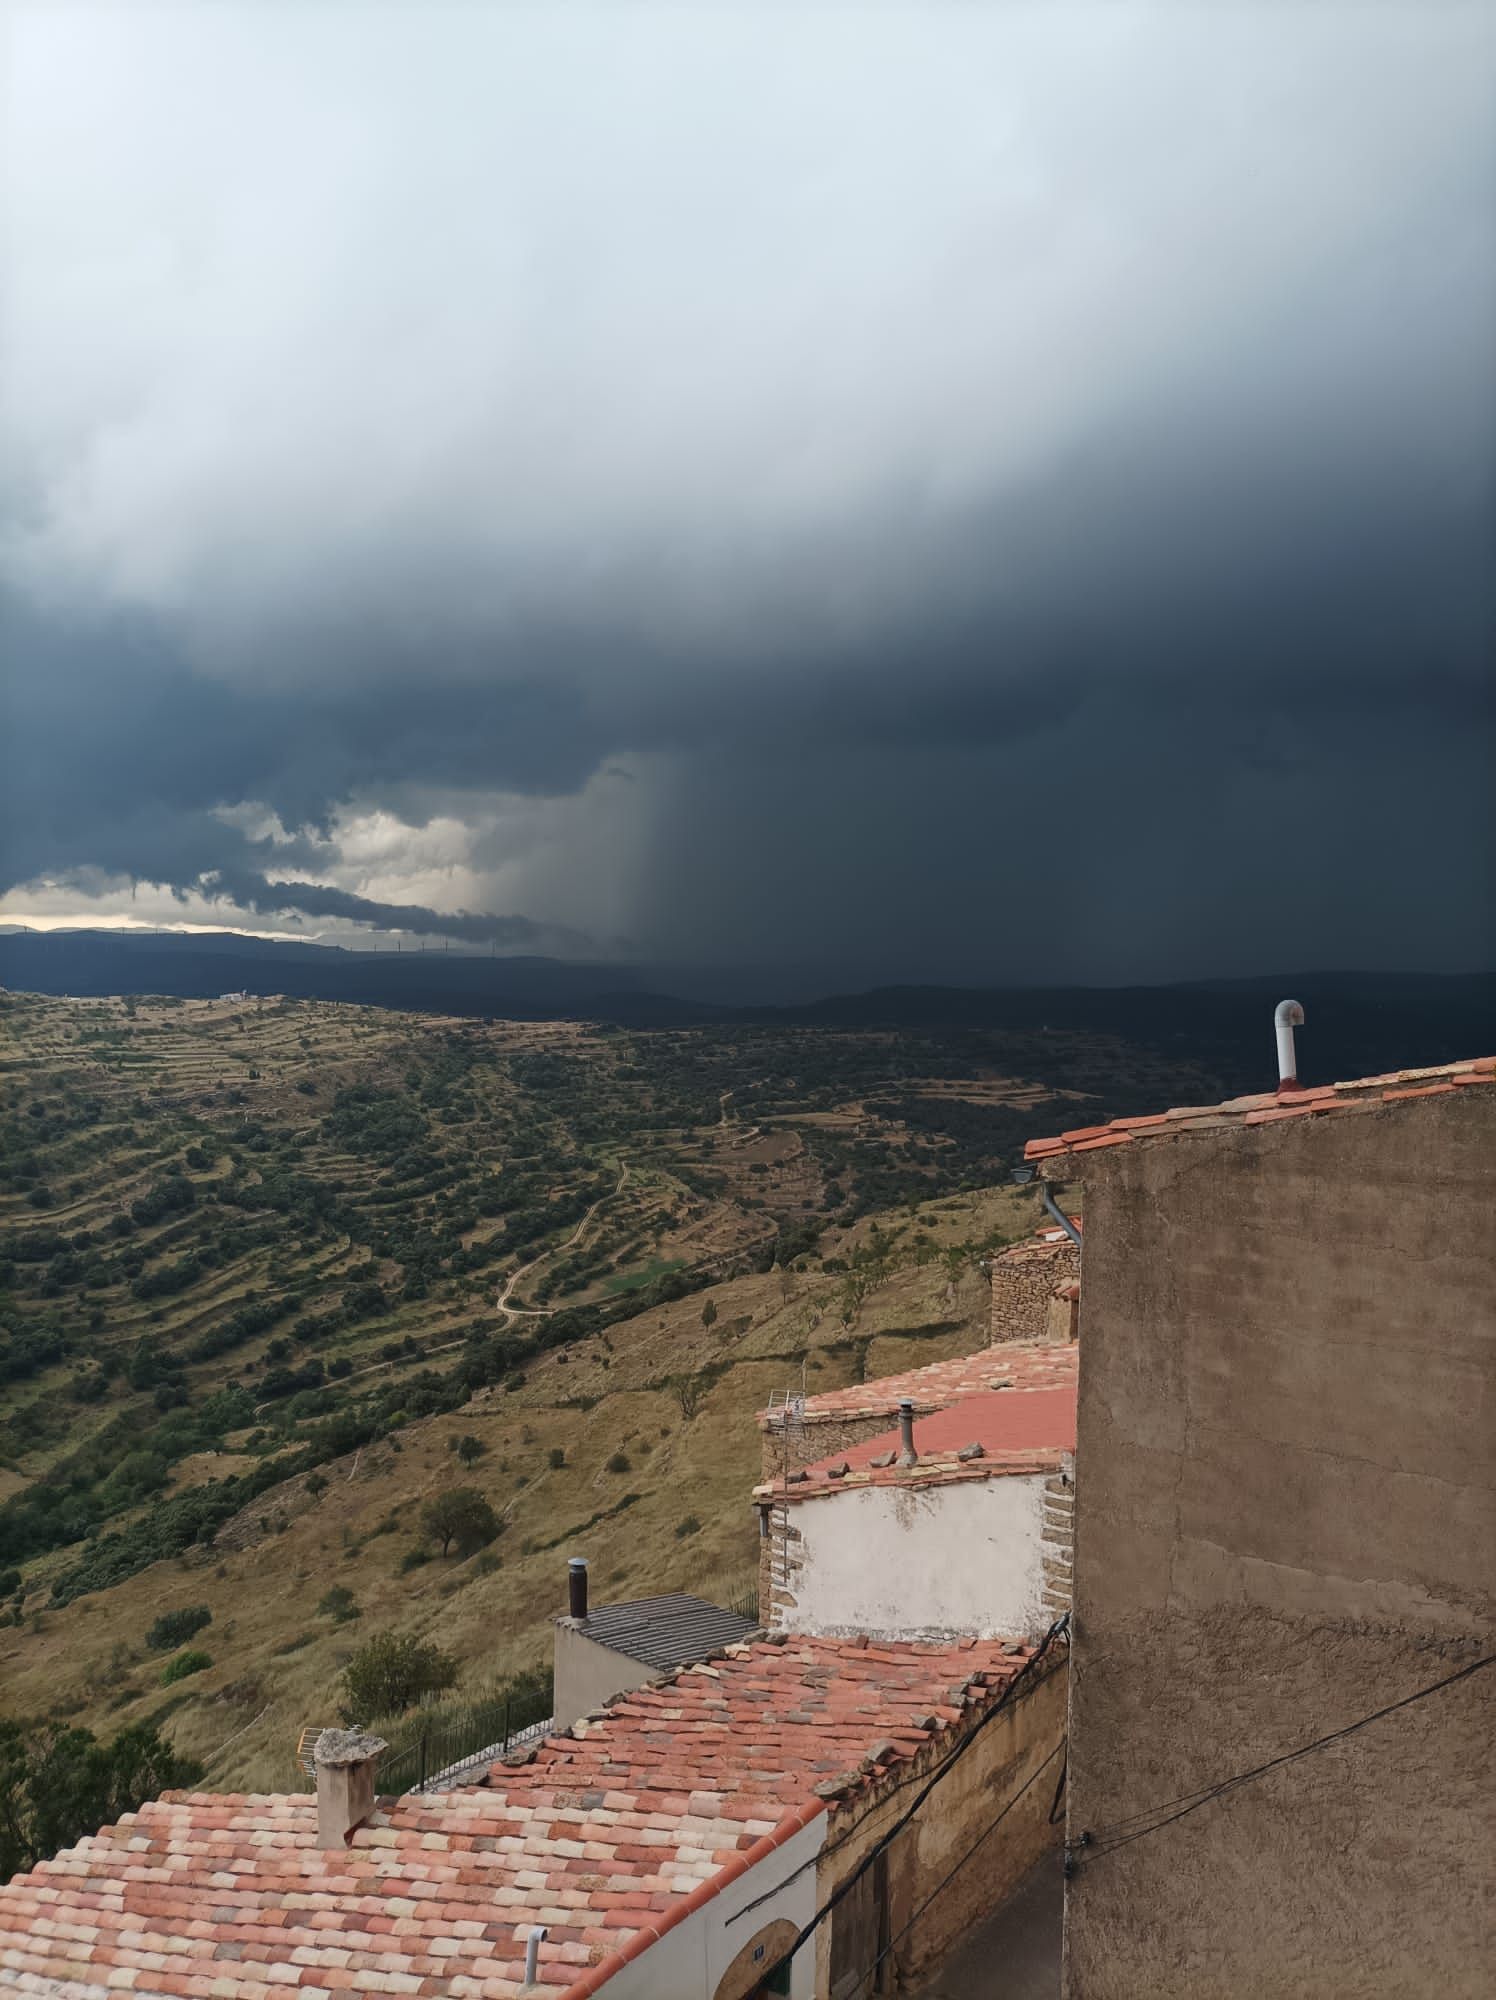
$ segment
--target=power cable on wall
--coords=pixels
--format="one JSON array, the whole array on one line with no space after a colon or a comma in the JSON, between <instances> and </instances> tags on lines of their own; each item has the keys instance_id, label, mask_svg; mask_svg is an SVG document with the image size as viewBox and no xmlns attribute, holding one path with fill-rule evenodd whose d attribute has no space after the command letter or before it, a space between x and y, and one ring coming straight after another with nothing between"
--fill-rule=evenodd
<instances>
[{"instance_id":1,"label":"power cable on wall","mask_svg":"<svg viewBox=\"0 0 1496 2000\"><path fill-rule=\"evenodd\" d=\"M1015 1794L988 1824L916 1909L897 1933L887 1942L846 2000L859 2000L871 1980L875 1979L885 1961L927 1910L1055 1759L1066 1748L1067 1738L1063 1736Z\"/></svg>"},{"instance_id":2,"label":"power cable on wall","mask_svg":"<svg viewBox=\"0 0 1496 2000\"><path fill-rule=\"evenodd\" d=\"M1050 1626L1037 1648L991 1706L932 1773L911 1804L809 1920L786 1951L759 1975L765 1983L791 1962L801 1948L881 1856L986 1727L1007 1710L1018 1693L1023 1690L1050 1649L1068 1629L1071 1615L1067 1612Z\"/></svg>"},{"instance_id":3,"label":"power cable on wall","mask_svg":"<svg viewBox=\"0 0 1496 2000\"><path fill-rule=\"evenodd\" d=\"M864 1828L855 1824L843 1834L813 1855L774 1886L742 1905L725 1920L726 1927L736 1923L763 1905L773 1901L805 1872L822 1865L849 1843L861 1837ZM916 1770L892 1783L879 1800L880 1809L912 1785L923 1781L929 1774ZM1063 1669L1056 1665L1036 1683L1033 1692L1046 1683L1053 1673ZM1061 1816L1052 1808L1049 1824L1054 1825ZM1056 1807L1063 1790L1063 1780L1056 1794Z\"/></svg>"},{"instance_id":4,"label":"power cable on wall","mask_svg":"<svg viewBox=\"0 0 1496 2000\"><path fill-rule=\"evenodd\" d=\"M1496 1663L1496 1653L1481 1658L1447 1676L1331 1732L1265 1762L1096 1829L1088 1829L1066 1849L1067 1876L1121 1848L1177 1822L1192 1813L1263 1776L1344 1739L1373 1724L1468 1679Z\"/></svg>"}]
</instances>

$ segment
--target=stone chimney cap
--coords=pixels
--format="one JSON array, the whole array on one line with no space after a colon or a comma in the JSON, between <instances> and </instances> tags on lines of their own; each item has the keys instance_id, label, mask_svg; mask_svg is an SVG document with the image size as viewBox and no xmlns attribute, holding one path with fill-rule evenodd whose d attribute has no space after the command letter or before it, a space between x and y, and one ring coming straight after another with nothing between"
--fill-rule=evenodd
<instances>
[{"instance_id":1,"label":"stone chimney cap","mask_svg":"<svg viewBox=\"0 0 1496 2000\"><path fill-rule=\"evenodd\" d=\"M317 1766L340 1768L361 1764L376 1758L389 1747L384 1739L357 1729L324 1729L317 1743L314 1754Z\"/></svg>"}]
</instances>

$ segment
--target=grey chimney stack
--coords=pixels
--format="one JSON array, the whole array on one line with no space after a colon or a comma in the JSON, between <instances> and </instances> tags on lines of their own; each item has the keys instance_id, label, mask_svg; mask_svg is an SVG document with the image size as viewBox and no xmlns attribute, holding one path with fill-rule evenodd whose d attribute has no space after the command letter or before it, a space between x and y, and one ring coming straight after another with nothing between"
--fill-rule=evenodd
<instances>
[{"instance_id":1,"label":"grey chimney stack","mask_svg":"<svg viewBox=\"0 0 1496 2000\"><path fill-rule=\"evenodd\" d=\"M318 1846L322 1849L343 1849L357 1828L374 1810L377 1761L388 1746L384 1740L360 1730L323 1730L314 1750L318 1820Z\"/></svg>"},{"instance_id":2,"label":"grey chimney stack","mask_svg":"<svg viewBox=\"0 0 1496 2000\"><path fill-rule=\"evenodd\" d=\"M904 1398L899 1401L899 1422L900 1440L899 1465L907 1467L918 1463L918 1455L914 1441L914 1405L912 1399Z\"/></svg>"},{"instance_id":3,"label":"grey chimney stack","mask_svg":"<svg viewBox=\"0 0 1496 2000\"><path fill-rule=\"evenodd\" d=\"M578 1620L586 1620L588 1613L588 1566L585 1559L573 1558L568 1562L569 1617Z\"/></svg>"}]
</instances>

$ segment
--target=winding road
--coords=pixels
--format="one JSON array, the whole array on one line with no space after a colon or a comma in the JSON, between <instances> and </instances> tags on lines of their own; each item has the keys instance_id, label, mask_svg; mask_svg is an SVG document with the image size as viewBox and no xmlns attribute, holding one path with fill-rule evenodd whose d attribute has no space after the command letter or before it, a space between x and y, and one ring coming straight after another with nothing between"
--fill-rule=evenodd
<instances>
[{"instance_id":1,"label":"winding road","mask_svg":"<svg viewBox=\"0 0 1496 2000\"><path fill-rule=\"evenodd\" d=\"M575 1247L600 1208L617 1197L626 1185L629 1174L628 1164L624 1161L621 1165L618 1183L610 1193L600 1197L587 1209L570 1238L564 1244L543 1250L511 1274L495 1301L496 1308L508 1318L523 1316L546 1317L552 1316L563 1308L517 1308L510 1305L509 1300L516 1285L540 1264Z\"/></svg>"}]
</instances>

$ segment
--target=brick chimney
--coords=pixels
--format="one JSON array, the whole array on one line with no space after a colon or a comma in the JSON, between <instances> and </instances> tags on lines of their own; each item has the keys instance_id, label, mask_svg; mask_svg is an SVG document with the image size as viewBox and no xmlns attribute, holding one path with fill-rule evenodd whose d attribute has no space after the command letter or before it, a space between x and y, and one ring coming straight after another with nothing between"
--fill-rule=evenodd
<instances>
[{"instance_id":1,"label":"brick chimney","mask_svg":"<svg viewBox=\"0 0 1496 2000\"><path fill-rule=\"evenodd\" d=\"M314 1751L318 1815L318 1848L339 1850L347 1845L354 1831L374 1810L377 1761L388 1746L384 1740L359 1730L323 1730Z\"/></svg>"}]
</instances>

